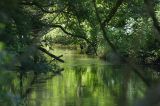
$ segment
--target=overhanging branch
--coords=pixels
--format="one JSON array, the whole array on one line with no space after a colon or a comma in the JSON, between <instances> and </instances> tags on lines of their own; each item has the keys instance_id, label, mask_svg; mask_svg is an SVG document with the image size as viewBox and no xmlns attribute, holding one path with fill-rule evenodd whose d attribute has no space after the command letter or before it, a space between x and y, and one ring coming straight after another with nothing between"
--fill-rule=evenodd
<instances>
[{"instance_id":1,"label":"overhanging branch","mask_svg":"<svg viewBox=\"0 0 160 106\"><path fill-rule=\"evenodd\" d=\"M35 6L41 10L42 12L47 13L51 13L49 14L56 13L67 13L64 11L66 7L63 8L58 10L48 10L44 8L49 7L50 7L54 4L46 5L44 6L36 2L21 2L20 4L24 5Z\"/></svg>"},{"instance_id":2,"label":"overhanging branch","mask_svg":"<svg viewBox=\"0 0 160 106\"><path fill-rule=\"evenodd\" d=\"M47 26L61 29L64 33L73 37L80 38L86 41L87 43L91 43L85 36L73 34L67 31L66 30L65 28L60 25L52 24L44 24L44 26Z\"/></svg>"},{"instance_id":3,"label":"overhanging branch","mask_svg":"<svg viewBox=\"0 0 160 106\"><path fill-rule=\"evenodd\" d=\"M60 59L60 57L56 56L53 54L49 52L44 48L39 46L38 49L44 53L48 55L56 60L60 61L60 62L64 63L64 60Z\"/></svg>"},{"instance_id":4,"label":"overhanging branch","mask_svg":"<svg viewBox=\"0 0 160 106\"><path fill-rule=\"evenodd\" d=\"M87 43L92 45L94 49L96 56L97 54L96 49L93 45L91 41L84 36L80 35L73 34L67 31L66 30L65 28L60 25L52 24L48 25L47 23L47 26L52 27L59 28L66 34L71 36L72 37L79 38L85 40ZM45 23L44 25L46 25Z\"/></svg>"},{"instance_id":5,"label":"overhanging branch","mask_svg":"<svg viewBox=\"0 0 160 106\"><path fill-rule=\"evenodd\" d=\"M152 18L154 27L155 27L159 34L159 38L160 36L160 28L158 20L156 17L156 15L154 11L154 6L153 8L152 1L150 0L144 0L144 2L147 8L147 10L151 18Z\"/></svg>"},{"instance_id":6,"label":"overhanging branch","mask_svg":"<svg viewBox=\"0 0 160 106\"><path fill-rule=\"evenodd\" d=\"M100 17L96 3L96 0L93 0L93 3L95 11L96 16L100 26L100 28L102 31L104 39L105 39L111 48L116 54L117 52L116 47L114 46L110 40L107 35L107 33L103 24L102 22L101 24L102 21Z\"/></svg>"},{"instance_id":7,"label":"overhanging branch","mask_svg":"<svg viewBox=\"0 0 160 106\"><path fill-rule=\"evenodd\" d=\"M133 70L144 82L147 86L150 86L150 84L146 78L145 78L141 72L139 72L139 69L135 67L136 66L129 61L122 55L118 52L116 48L110 40L107 35L107 33L105 29L104 25L110 21L114 15L115 14L118 8L117 7L115 8L117 8L116 11L114 9L114 14L110 15L112 12L110 12L109 16L111 17L107 18L106 19L103 23L100 22L102 22L99 14L98 9L96 5L96 0L93 0L93 4L95 9L95 13L98 21L99 21L100 28L102 31L104 39L105 39L113 51L122 61L123 62L130 66ZM122 3L123 0L118 1L120 2L121 1ZM117 6L119 7L121 5Z\"/></svg>"},{"instance_id":8,"label":"overhanging branch","mask_svg":"<svg viewBox=\"0 0 160 106\"><path fill-rule=\"evenodd\" d=\"M115 5L111 10L106 18L102 23L103 27L107 26L105 25L109 23L112 18L116 13L119 7L120 7L124 0L117 0L116 4Z\"/></svg>"}]
</instances>

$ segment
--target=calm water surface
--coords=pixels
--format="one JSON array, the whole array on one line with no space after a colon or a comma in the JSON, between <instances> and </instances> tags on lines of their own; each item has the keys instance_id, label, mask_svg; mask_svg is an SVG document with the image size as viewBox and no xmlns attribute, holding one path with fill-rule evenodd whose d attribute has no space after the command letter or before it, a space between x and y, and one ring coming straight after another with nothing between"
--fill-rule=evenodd
<instances>
[{"instance_id":1,"label":"calm water surface","mask_svg":"<svg viewBox=\"0 0 160 106\"><path fill-rule=\"evenodd\" d=\"M14 74L12 82L15 84L11 87L8 87L11 85L7 85L6 89L10 91L8 95L12 97L13 95L13 101L19 102L19 105L34 106L130 106L134 104L139 99L143 98L147 88L146 84L130 69L125 65L112 65L103 61L102 61L97 58L84 55L80 55L73 51L63 50L55 50L57 56L63 53L62 59L64 59L65 63L59 65L65 69L56 75L51 77L44 81L38 80L31 82L31 86L28 87L27 84L30 80L30 74L24 76L23 81L23 85L18 81L19 77ZM6 105L3 103L7 100L2 100L4 101L0 101L1 104ZM16 82L19 87L15 89ZM14 97L15 94L19 96Z\"/></svg>"}]
</instances>

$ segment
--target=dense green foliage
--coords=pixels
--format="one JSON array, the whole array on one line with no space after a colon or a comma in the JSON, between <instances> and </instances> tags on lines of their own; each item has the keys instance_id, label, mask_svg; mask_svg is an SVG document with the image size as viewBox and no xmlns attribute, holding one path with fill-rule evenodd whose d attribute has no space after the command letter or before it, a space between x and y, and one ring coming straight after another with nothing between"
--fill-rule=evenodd
<instances>
[{"instance_id":1,"label":"dense green foliage","mask_svg":"<svg viewBox=\"0 0 160 106\"><path fill-rule=\"evenodd\" d=\"M60 69L57 65L56 61L65 62L61 59L62 55L58 56L54 55L54 45L59 44L67 46L71 45L75 45L80 49L81 53L84 53L93 55L97 55L102 58L107 60L122 61L128 63L128 61L132 60L131 63L142 64L149 64L160 65L160 28L159 24L160 16L160 7L159 0L1 0L0 3L0 73L4 71L17 71L23 73L30 71L34 71L34 74L40 73L53 72ZM4 91L5 93L0 93L0 97L5 94L7 90L2 87L3 81L0 84L0 91Z\"/></svg>"},{"instance_id":2,"label":"dense green foliage","mask_svg":"<svg viewBox=\"0 0 160 106\"><path fill-rule=\"evenodd\" d=\"M107 52L111 50L118 52L123 55L128 55L129 57L140 58L138 59L145 58L145 63L151 63L159 59L159 55L157 54L159 51L158 44L159 46L159 40L157 40L157 35L156 30L158 30L154 23L156 23L153 16L148 15L147 7L151 11L156 13L155 14L158 20L159 14L159 8L158 1L152 2L156 5L147 5L147 0L145 4L142 0L136 1L126 1L120 0L116 1L90 0L62 0L54 1L50 0L46 1L37 0L23 1L14 0L10 1L5 1L1 0L1 12L0 35L1 43L2 47L7 54L5 55L10 55L15 58L20 57L23 53L29 55L25 58L31 61L40 61L44 60L42 55L40 56L37 46L49 46L51 49L54 43L59 43L65 45L83 45L87 54L90 52L94 54L98 53L98 55L106 55L106 49L107 47ZM37 52L39 60L37 60L36 58ZM155 54L154 56L150 56L150 54ZM157 46L155 46L155 42L157 42ZM21 65L21 60L18 59L20 63ZM155 7L154 11L153 10L154 6ZM31 51L30 49L35 49ZM153 8L148 7L149 6Z\"/></svg>"}]
</instances>

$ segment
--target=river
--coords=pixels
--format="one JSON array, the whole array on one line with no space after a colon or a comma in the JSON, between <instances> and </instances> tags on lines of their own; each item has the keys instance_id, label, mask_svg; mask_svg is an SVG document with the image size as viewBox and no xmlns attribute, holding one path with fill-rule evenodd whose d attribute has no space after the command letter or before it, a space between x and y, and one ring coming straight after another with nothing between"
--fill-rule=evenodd
<instances>
[{"instance_id":1,"label":"river","mask_svg":"<svg viewBox=\"0 0 160 106\"><path fill-rule=\"evenodd\" d=\"M34 82L32 82L28 88L27 83L31 80L30 74L25 75L23 79L23 88L19 80L20 76L16 73L10 72L4 73L0 73L1 76L10 75L11 77L10 79L6 77L0 77L9 84L4 84L1 90L4 90L1 93L7 92L7 96L0 97L0 102L1 106L7 106L9 103L8 96L11 97L13 102L15 103L11 105L15 105L38 106L133 106L136 102L144 97L148 87L139 75L133 71L128 66L124 64L118 65L113 65L109 63L105 62L101 60L96 57L93 57L76 53L77 52L70 50L66 50L58 49L54 51L56 55L60 55L63 53L62 59L66 62L64 63L58 63L60 67L64 68L64 71L53 76L44 81L38 81L38 79ZM43 73L42 75L39 77L43 77ZM154 77L151 74L150 77ZM14 86L18 84L20 86ZM5 88L6 90L2 89Z\"/></svg>"}]
</instances>

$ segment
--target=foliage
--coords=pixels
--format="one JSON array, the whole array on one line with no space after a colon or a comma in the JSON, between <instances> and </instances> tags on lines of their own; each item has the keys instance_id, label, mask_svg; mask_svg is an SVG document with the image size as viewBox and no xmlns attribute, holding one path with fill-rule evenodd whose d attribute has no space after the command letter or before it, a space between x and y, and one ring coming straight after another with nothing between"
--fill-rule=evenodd
<instances>
[{"instance_id":1,"label":"foliage","mask_svg":"<svg viewBox=\"0 0 160 106\"><path fill-rule=\"evenodd\" d=\"M159 22L160 18L159 13L160 9L158 0L153 1L145 0L77 0L9 0L1 0L0 3L0 73L7 70L12 71L27 72L28 71L42 72L55 71L57 66L55 64L54 60L59 60L60 62L64 62L59 58L62 56L55 56L52 52L53 48L52 45L56 43L60 43L64 45L82 45L85 47L86 53L90 54L94 54L101 53L101 51L106 51L110 50L116 54L120 53L124 57L129 57L138 60L138 63L153 64L160 64L160 48L159 50L160 43L159 39L160 33L160 29ZM107 54L104 54L106 58ZM5 90L1 88L0 90ZM4 94L0 94L0 96Z\"/></svg>"}]
</instances>

